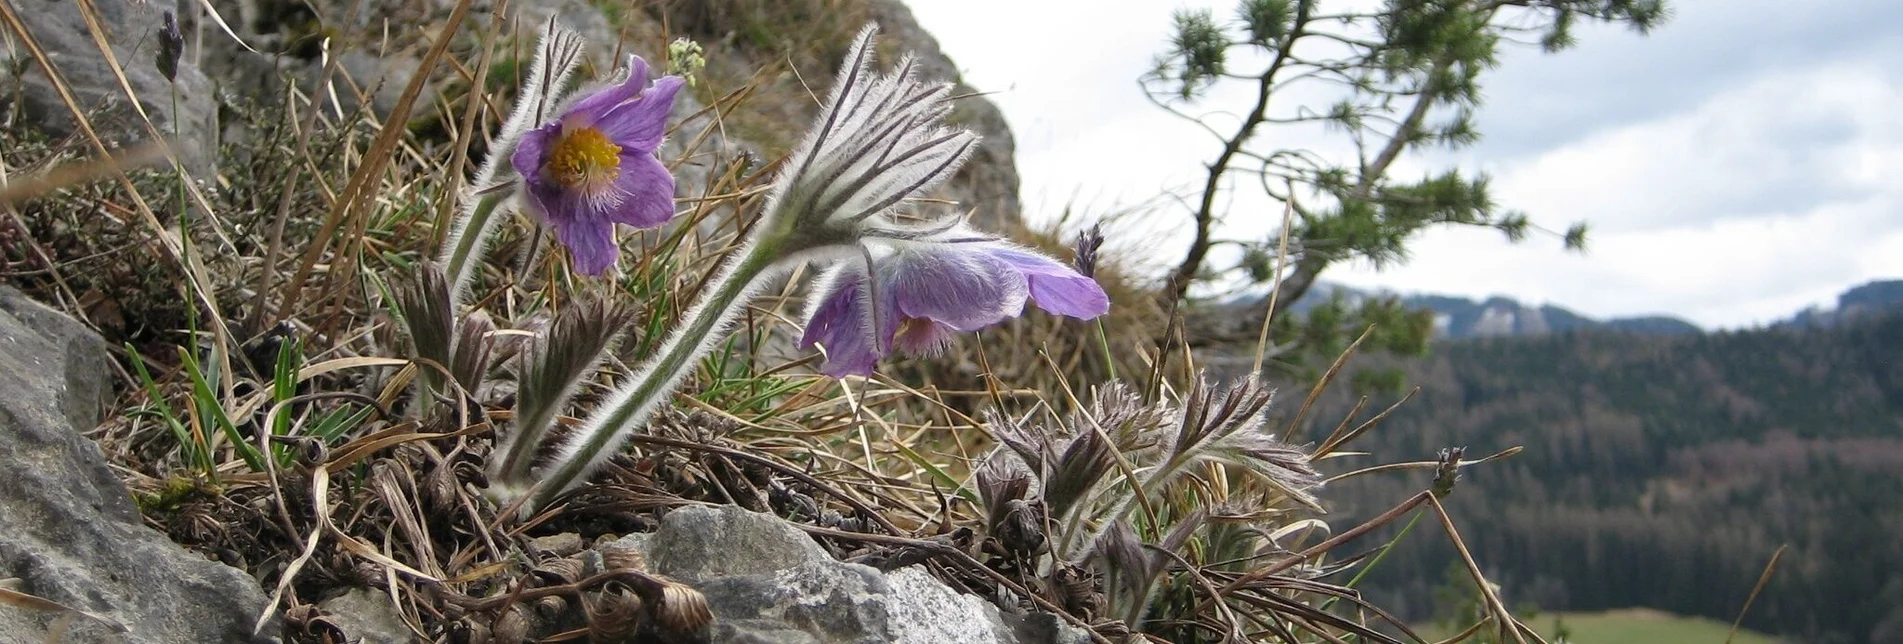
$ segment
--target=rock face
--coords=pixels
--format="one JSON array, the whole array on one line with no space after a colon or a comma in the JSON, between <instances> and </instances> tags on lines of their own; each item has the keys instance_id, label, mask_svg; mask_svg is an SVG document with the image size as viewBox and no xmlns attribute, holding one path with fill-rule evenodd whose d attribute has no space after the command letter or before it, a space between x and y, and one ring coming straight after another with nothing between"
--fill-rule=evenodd
<instances>
[{"instance_id":1,"label":"rock face","mask_svg":"<svg viewBox=\"0 0 1903 644\"><path fill-rule=\"evenodd\" d=\"M225 14L248 42L264 53L246 51L221 34L207 34L206 64L215 83L234 96L273 96L282 91L275 78L292 77L307 93L318 93L322 67L315 49L302 44L320 27L307 10L286 11L281 0L257 0L234 7ZM384 48L382 38L363 39L360 34L381 34L386 25L439 23L456 3L449 0L365 0L350 28L363 42L336 45L347 50L338 57L341 75L331 78L339 103L346 111L358 105L349 83L369 94L375 111L387 114L420 63L426 39L405 31ZM959 100L950 120L973 130L983 138L963 168L940 189L941 196L958 201L962 209L975 209L974 223L984 228L1008 233L1020 225L1019 177L1015 168L1013 137L999 108L979 95ZM616 45L659 62L664 52L649 50L667 30L645 10L620 11L612 20L591 0L516 0L507 10L527 49L538 24L553 16L593 45L613 51ZM905 51L917 57L925 77L958 80L958 69L902 2L895 0L864 0L865 15L881 24L884 51ZM473 33L488 26L487 3L477 2L463 28ZM726 147L771 155L781 152L735 138L720 142ZM433 109L441 83L425 84L417 110ZM775 124L788 132L804 132L807 122ZM738 61L750 68L778 63L768 55L766 60ZM697 196L691 177L680 188L681 196ZM605 68L616 62L596 53L590 61ZM695 102L692 109L675 109L676 122L700 108ZM977 93L961 83L954 93L962 95ZM687 124L678 131L697 134L700 129ZM792 112L811 113L810 105ZM811 80L827 82L828 74Z\"/></svg>"},{"instance_id":2,"label":"rock face","mask_svg":"<svg viewBox=\"0 0 1903 644\"><path fill-rule=\"evenodd\" d=\"M110 367L104 343L81 325L9 289L0 287L0 518L0 579L19 578L12 590L45 599L98 617L75 616L0 603L0 642L48 642L64 616L72 620L60 642L246 642L266 600L255 582L239 571L185 551L159 533L143 526L127 491L106 465L97 446L77 433L97 424L110 397Z\"/></svg>"},{"instance_id":3,"label":"rock face","mask_svg":"<svg viewBox=\"0 0 1903 644\"><path fill-rule=\"evenodd\" d=\"M885 573L871 567L834 560L806 534L784 520L732 506L716 507L691 506L668 513L657 533L627 537L614 546L644 552L650 571L688 583L705 595L716 617L713 642L774 644L958 642L964 644L1035 642L1087 642L1089 637L1047 615L1029 617L1009 616L977 597L957 593L916 566Z\"/></svg>"},{"instance_id":4,"label":"rock face","mask_svg":"<svg viewBox=\"0 0 1903 644\"><path fill-rule=\"evenodd\" d=\"M414 638L402 617L396 610L388 594L378 590L355 588L342 595L320 603L320 608L328 615L327 619L352 641L364 644L400 644Z\"/></svg>"},{"instance_id":5,"label":"rock face","mask_svg":"<svg viewBox=\"0 0 1903 644\"><path fill-rule=\"evenodd\" d=\"M163 12L176 11L173 0L92 0L100 28L142 109L159 133L169 138L176 133L180 158L196 172L208 168L217 146L213 86L188 55L177 64L176 85L161 74L155 63ZM152 140L149 131L99 47L78 2L67 0L17 0L13 4L34 40L43 49L96 131L111 143L123 145ZM57 137L74 132L77 123L42 66L22 47L8 48L9 66L24 69L17 104L11 86L0 97L0 103L21 111L24 120Z\"/></svg>"}]
</instances>

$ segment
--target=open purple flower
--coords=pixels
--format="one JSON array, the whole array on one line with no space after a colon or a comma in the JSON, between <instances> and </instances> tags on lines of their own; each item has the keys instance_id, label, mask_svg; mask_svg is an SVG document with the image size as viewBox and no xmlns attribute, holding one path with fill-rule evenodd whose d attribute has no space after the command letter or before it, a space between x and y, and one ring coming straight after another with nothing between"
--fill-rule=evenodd
<instances>
[{"instance_id":1,"label":"open purple flower","mask_svg":"<svg viewBox=\"0 0 1903 644\"><path fill-rule=\"evenodd\" d=\"M639 56L632 56L627 79L574 100L554 120L526 132L509 160L524 182L529 209L555 230L557 239L569 249L577 272L599 275L618 258L613 225L619 223L641 228L656 227L673 217L674 178L654 154L665 133L667 117L684 80L676 76L663 76L650 83L648 65Z\"/></svg>"},{"instance_id":2,"label":"open purple flower","mask_svg":"<svg viewBox=\"0 0 1903 644\"><path fill-rule=\"evenodd\" d=\"M820 370L830 376L869 375L878 361L895 348L914 355L933 355L948 345L955 333L975 331L1021 314L1027 299L1049 313L1091 320L1109 311L1108 297L1095 281L1044 255L989 237L970 237L967 229L961 239L950 241L915 240L898 244L890 254L872 260L870 275L863 263L846 263L836 266L821 285L799 347L807 349L818 343L827 350L827 359Z\"/></svg>"}]
</instances>

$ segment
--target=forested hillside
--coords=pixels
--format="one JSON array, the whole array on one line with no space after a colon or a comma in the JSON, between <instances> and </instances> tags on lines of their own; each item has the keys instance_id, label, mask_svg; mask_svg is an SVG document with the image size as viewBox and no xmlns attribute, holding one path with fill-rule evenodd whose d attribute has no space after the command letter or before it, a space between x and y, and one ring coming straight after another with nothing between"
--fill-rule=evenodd
<instances>
[{"instance_id":1,"label":"forested hillside","mask_svg":"<svg viewBox=\"0 0 1903 644\"><path fill-rule=\"evenodd\" d=\"M1746 625L1807 642L1903 642L1903 314L1892 313L1825 328L1787 328L1664 337L1601 331L1442 343L1428 357L1401 364L1421 391L1357 445L1373 456L1335 462L1336 472L1379 462L1431 459L1442 446L1467 446L1470 458L1524 445L1518 456L1469 468L1448 503L1475 554L1512 601L1530 600L1551 611L1643 606L1728 620L1735 617L1768 559L1780 544L1791 544L1773 581L1748 614ZM1454 554L1430 520L1415 529L1364 583L1378 603L1425 617L1435 608L1427 603ZM1424 474L1357 477L1332 486L1338 527L1371 515L1429 483ZM1344 388L1323 401L1309 435L1330 430L1355 402ZM1372 400L1365 417L1394 400ZM1372 548L1394 533L1391 528L1365 544Z\"/></svg>"}]
</instances>

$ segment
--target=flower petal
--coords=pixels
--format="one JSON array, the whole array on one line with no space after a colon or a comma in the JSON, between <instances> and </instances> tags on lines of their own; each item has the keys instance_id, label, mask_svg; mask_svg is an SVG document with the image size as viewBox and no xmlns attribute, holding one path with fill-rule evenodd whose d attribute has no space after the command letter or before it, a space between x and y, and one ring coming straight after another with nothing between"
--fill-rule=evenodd
<instances>
[{"instance_id":1,"label":"flower petal","mask_svg":"<svg viewBox=\"0 0 1903 644\"><path fill-rule=\"evenodd\" d=\"M620 195L616 205L603 214L608 220L640 228L653 228L665 223L674 216L675 179L663 164L650 152L634 153L625 150L620 156L620 169L613 187Z\"/></svg>"},{"instance_id":2,"label":"flower petal","mask_svg":"<svg viewBox=\"0 0 1903 644\"><path fill-rule=\"evenodd\" d=\"M648 64L638 56L630 56L629 74L623 82L603 86L589 94L576 100L563 110L562 121L575 120L578 125L594 127L617 106L637 98L648 85Z\"/></svg>"},{"instance_id":3,"label":"flower petal","mask_svg":"<svg viewBox=\"0 0 1903 644\"><path fill-rule=\"evenodd\" d=\"M531 214L545 219L547 210L555 204L542 201L546 197L558 193L560 188L542 177L541 169L545 161L547 147L559 131L559 124L531 129L524 133L510 157L510 164L525 183L531 196Z\"/></svg>"},{"instance_id":4,"label":"flower petal","mask_svg":"<svg viewBox=\"0 0 1903 644\"><path fill-rule=\"evenodd\" d=\"M823 278L816 292L817 305L811 311L798 348L809 349L818 343L826 350L826 359L819 369L822 373L836 378L851 375L870 376L877 362L889 351L892 324L882 319L891 317L890 306L879 307L881 320L875 323L886 333L875 333L866 295L867 278L862 271L836 268Z\"/></svg>"},{"instance_id":5,"label":"flower petal","mask_svg":"<svg viewBox=\"0 0 1903 644\"><path fill-rule=\"evenodd\" d=\"M971 331L988 326L1021 312L1027 293L1025 277L1004 262L985 253L977 245L955 244L934 244L905 248L883 262L880 271L883 277L880 286L889 292L899 314L906 318L921 318L938 322L959 331Z\"/></svg>"},{"instance_id":6,"label":"flower petal","mask_svg":"<svg viewBox=\"0 0 1903 644\"><path fill-rule=\"evenodd\" d=\"M606 221L574 218L566 219L550 218L550 224L554 229L558 240L569 250L576 271L586 275L598 276L616 261L618 255L613 223Z\"/></svg>"},{"instance_id":7,"label":"flower petal","mask_svg":"<svg viewBox=\"0 0 1903 644\"><path fill-rule=\"evenodd\" d=\"M1003 261L1026 275L1031 299L1042 309L1051 313L1082 319L1091 319L1109 312L1109 301L1100 284L1093 279L1083 276L1071 267L1038 253L1001 244L988 246L989 254Z\"/></svg>"},{"instance_id":8,"label":"flower petal","mask_svg":"<svg viewBox=\"0 0 1903 644\"><path fill-rule=\"evenodd\" d=\"M651 152L658 147L667 130L667 120L678 92L685 84L682 78L670 75L661 77L638 95L610 107L595 121L595 125L614 142L627 150Z\"/></svg>"}]
</instances>

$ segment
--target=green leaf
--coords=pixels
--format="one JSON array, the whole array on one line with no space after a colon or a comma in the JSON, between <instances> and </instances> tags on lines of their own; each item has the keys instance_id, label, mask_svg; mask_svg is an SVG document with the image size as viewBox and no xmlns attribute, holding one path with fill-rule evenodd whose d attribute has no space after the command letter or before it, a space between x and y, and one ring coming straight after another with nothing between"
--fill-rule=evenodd
<instances>
[{"instance_id":1,"label":"green leaf","mask_svg":"<svg viewBox=\"0 0 1903 644\"><path fill-rule=\"evenodd\" d=\"M344 405L332 410L313 424L309 434L318 437L327 445L334 445L346 434L364 422L375 409L368 406Z\"/></svg>"},{"instance_id":2,"label":"green leaf","mask_svg":"<svg viewBox=\"0 0 1903 644\"><path fill-rule=\"evenodd\" d=\"M1579 222L1572 225L1565 234L1564 239L1565 247L1569 250L1584 252L1586 249L1588 230L1588 224L1584 222Z\"/></svg>"},{"instance_id":3,"label":"green leaf","mask_svg":"<svg viewBox=\"0 0 1903 644\"><path fill-rule=\"evenodd\" d=\"M287 337L280 345L276 362L274 366L273 393L273 402L279 404L285 403L296 395L297 373L303 362L300 339ZM281 437L287 433L291 423L291 415L285 410L276 414L273 422L272 433Z\"/></svg>"},{"instance_id":4,"label":"green leaf","mask_svg":"<svg viewBox=\"0 0 1903 644\"><path fill-rule=\"evenodd\" d=\"M1293 8L1289 0L1243 0L1238 9L1239 16L1245 25L1250 35L1249 42L1264 47L1272 47L1287 34L1294 16Z\"/></svg>"},{"instance_id":5,"label":"green leaf","mask_svg":"<svg viewBox=\"0 0 1903 644\"><path fill-rule=\"evenodd\" d=\"M183 366L192 382L192 400L199 419L210 418L231 443L241 458L255 472L265 471L266 467L261 454L236 427L228 415L197 360L186 348L178 348Z\"/></svg>"},{"instance_id":6,"label":"green leaf","mask_svg":"<svg viewBox=\"0 0 1903 644\"><path fill-rule=\"evenodd\" d=\"M208 475L212 474L214 468L209 458L207 446L196 437L165 399L146 367L143 358L130 343L126 343L125 347L135 371L147 392L152 404L156 409L156 414L171 431L179 447L182 459L190 466L197 466Z\"/></svg>"}]
</instances>

